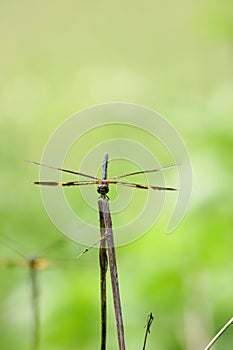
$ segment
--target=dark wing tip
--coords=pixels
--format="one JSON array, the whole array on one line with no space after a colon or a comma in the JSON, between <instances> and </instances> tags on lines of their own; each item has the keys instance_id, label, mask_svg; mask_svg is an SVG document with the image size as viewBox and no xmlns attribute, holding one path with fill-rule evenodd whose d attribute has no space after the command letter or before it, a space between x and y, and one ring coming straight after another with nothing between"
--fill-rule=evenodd
<instances>
[{"instance_id":1,"label":"dark wing tip","mask_svg":"<svg viewBox=\"0 0 233 350\"><path fill-rule=\"evenodd\" d=\"M179 191L179 189L175 188L167 188L167 190L172 191Z\"/></svg>"}]
</instances>

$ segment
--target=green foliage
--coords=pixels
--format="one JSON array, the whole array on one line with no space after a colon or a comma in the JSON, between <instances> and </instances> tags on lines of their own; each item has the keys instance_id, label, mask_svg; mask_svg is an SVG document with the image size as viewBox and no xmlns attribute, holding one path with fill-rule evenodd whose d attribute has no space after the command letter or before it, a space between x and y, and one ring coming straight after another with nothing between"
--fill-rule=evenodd
<instances>
[{"instance_id":1,"label":"green foliage","mask_svg":"<svg viewBox=\"0 0 233 350\"><path fill-rule=\"evenodd\" d=\"M1 84L1 139L0 156L1 162L0 235L8 236L16 243L12 245L24 254L43 251L44 247L62 237L47 216L42 204L38 189L29 184L38 177L38 169L23 162L27 159L39 160L48 137L63 120L75 112L95 104L112 101L133 102L154 108L170 120L182 136L190 152L194 173L193 199L188 214L175 232L169 236L165 236L165 218L139 241L117 250L127 347L141 350L147 315L152 311L155 317L148 340L147 349L185 350L203 349L210 339L232 315L232 255L233 239L232 194L232 173L233 125L231 117L233 111L232 86L232 5L230 1L187 2L183 1L162 3L157 1L137 2L128 1L95 3L69 1L25 2L1 1L0 8L1 64L0 68ZM53 260L59 258L59 267L39 272L41 324L41 350L98 349L100 340L99 289L97 250L93 250L67 268L67 259L74 259L83 248L65 239L60 248L46 252L46 258ZM29 274L27 268L9 269L1 262L0 277L0 325L1 349L29 349L30 339ZM116 349L116 338L109 283L109 310L110 316L108 334L109 349ZM233 335L231 327L214 346L216 350L232 348ZM77 151L77 162L92 147L97 136L93 133L92 137L81 140L82 148ZM0 260L20 260L18 254L1 244ZM80 209L83 216L87 215L84 204ZM115 137L114 130L108 128L107 133ZM99 220L94 212L91 221ZM114 168L117 174L123 171Z\"/></svg>"}]
</instances>

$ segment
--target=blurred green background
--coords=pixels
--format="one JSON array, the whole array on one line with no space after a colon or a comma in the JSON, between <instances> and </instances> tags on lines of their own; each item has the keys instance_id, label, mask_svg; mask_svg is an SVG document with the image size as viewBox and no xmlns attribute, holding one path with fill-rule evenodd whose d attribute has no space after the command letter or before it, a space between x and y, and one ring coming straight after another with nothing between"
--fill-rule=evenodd
<instances>
[{"instance_id":1,"label":"blurred green background","mask_svg":"<svg viewBox=\"0 0 233 350\"><path fill-rule=\"evenodd\" d=\"M29 185L38 178L38 169L23 162L24 159L39 160L47 140L56 127L68 117L78 111L96 104L114 101L130 102L144 105L158 111L170 121L182 136L190 153L194 175L193 196L189 211L182 223L172 235L166 235L163 220L140 240L117 250L127 349L141 349L147 315L152 311L155 317L146 349L175 350L192 350L203 349L211 338L232 315L233 228L232 204L233 132L233 78L233 6L232 1L124 1L100 1L96 3L87 1L2 1L0 7L1 63L0 67L1 179L1 237L9 237L1 242L0 336L2 349L30 349L30 326L31 314L29 270L20 266L10 269L9 262L24 261L12 247L24 254L35 252L54 262L54 266L39 273L39 282L41 325L40 349L47 350L99 349L100 339L98 255L95 249L78 261L74 259L83 248L63 237L50 221L43 207L38 188ZM113 309L109 283L109 308L108 349L117 349ZM213 349L232 350L233 332L231 328L217 342ZM60 245L43 252L43 249L60 238Z\"/></svg>"}]
</instances>

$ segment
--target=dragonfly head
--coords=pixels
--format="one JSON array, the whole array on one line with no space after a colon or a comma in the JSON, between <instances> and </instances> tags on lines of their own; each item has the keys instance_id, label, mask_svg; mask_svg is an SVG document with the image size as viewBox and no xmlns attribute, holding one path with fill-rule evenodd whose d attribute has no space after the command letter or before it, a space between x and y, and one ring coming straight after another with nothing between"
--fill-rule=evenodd
<instances>
[{"instance_id":1,"label":"dragonfly head","mask_svg":"<svg viewBox=\"0 0 233 350\"><path fill-rule=\"evenodd\" d=\"M104 196L105 195L109 192L109 188L107 183L100 183L97 188L97 191L99 194Z\"/></svg>"}]
</instances>

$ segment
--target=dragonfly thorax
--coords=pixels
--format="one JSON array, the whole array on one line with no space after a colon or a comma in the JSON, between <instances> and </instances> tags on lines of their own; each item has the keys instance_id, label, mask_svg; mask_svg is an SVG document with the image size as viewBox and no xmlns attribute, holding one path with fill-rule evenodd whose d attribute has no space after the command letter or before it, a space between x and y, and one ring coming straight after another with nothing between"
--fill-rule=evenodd
<instances>
[{"instance_id":1,"label":"dragonfly thorax","mask_svg":"<svg viewBox=\"0 0 233 350\"><path fill-rule=\"evenodd\" d=\"M109 188L107 183L100 183L97 188L97 192L102 195L104 195L108 193L109 192Z\"/></svg>"}]
</instances>

